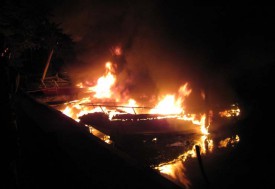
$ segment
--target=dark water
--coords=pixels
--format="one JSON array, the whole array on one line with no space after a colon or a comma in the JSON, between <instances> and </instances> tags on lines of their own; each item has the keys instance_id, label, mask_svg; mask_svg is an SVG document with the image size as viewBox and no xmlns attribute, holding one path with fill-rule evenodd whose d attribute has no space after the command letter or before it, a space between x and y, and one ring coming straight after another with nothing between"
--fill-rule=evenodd
<instances>
[{"instance_id":1,"label":"dark water","mask_svg":"<svg viewBox=\"0 0 275 189\"><path fill-rule=\"evenodd\" d=\"M115 142L115 146L139 161L155 170L168 179L176 183L183 188L195 188L208 187L209 183L216 177L216 174L220 174L223 165L225 167L225 159L231 155L236 150L241 139L238 134L238 122L235 118L231 120L227 118L223 120L221 119L213 125L219 129L208 129L212 132L206 135L198 134L179 134L143 135L137 135L125 136L119 141ZM199 148L201 153L197 154L195 148L196 144ZM198 161L198 154L201 158L201 162Z\"/></svg>"}]
</instances>

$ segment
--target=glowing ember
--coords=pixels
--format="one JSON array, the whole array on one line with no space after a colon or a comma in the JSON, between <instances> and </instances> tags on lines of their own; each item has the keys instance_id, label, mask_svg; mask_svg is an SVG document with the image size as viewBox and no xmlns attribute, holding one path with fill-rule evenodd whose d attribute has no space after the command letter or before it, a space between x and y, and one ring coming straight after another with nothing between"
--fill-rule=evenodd
<instances>
[{"instance_id":1,"label":"glowing ember","mask_svg":"<svg viewBox=\"0 0 275 189\"><path fill-rule=\"evenodd\" d=\"M219 147L220 148L224 148L230 146L228 145L234 146L234 144L238 143L240 140L239 136L237 135L234 137L229 138L231 137L229 137L225 139L220 141L219 144L218 148Z\"/></svg>"},{"instance_id":2,"label":"glowing ember","mask_svg":"<svg viewBox=\"0 0 275 189\"><path fill-rule=\"evenodd\" d=\"M190 188L191 184L191 183L187 177L186 178L185 172L185 168L182 162L183 161L172 161L157 168L163 176L169 179L170 180L174 181L178 181L180 183L178 184L184 185L186 189Z\"/></svg>"},{"instance_id":3,"label":"glowing ember","mask_svg":"<svg viewBox=\"0 0 275 189\"><path fill-rule=\"evenodd\" d=\"M232 117L236 117L240 115L240 111L239 107L235 104L233 104L232 106L231 104L231 109L222 111L223 112L219 112L219 114L221 117L225 117L229 118Z\"/></svg>"}]
</instances>

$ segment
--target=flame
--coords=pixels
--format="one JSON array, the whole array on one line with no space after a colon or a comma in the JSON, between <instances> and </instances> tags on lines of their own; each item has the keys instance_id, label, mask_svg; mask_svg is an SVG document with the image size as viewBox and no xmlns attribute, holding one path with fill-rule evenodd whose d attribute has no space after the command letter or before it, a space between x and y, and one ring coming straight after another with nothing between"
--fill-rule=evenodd
<instances>
[{"instance_id":1,"label":"flame","mask_svg":"<svg viewBox=\"0 0 275 189\"><path fill-rule=\"evenodd\" d=\"M169 179L179 183L187 188L191 187L191 182L185 174L185 170L184 163L188 157L194 158L197 156L196 151L196 145L200 146L200 154L205 154L208 152L212 152L214 147L213 140L209 138L208 128L210 125L211 121L208 121L206 126L206 119L210 120L211 116L204 114L191 114L185 113L184 101L192 92L187 83L181 86L176 94L167 94L162 96L153 108L148 111L151 114L157 114L159 115L158 119L171 118L176 118L182 120L189 121L196 127L200 127L200 137L194 141L192 148L185 151L174 160L162 163L153 168L159 171L162 175ZM135 109L140 106L135 100L127 97L122 97L115 90L116 78L114 65L110 62L108 62L104 65L106 70L104 75L97 79L96 84L92 87L88 81L83 84L82 82L77 84L76 87L87 89L88 96L81 99L76 100L63 104L63 106L58 108L61 112L79 122L79 117L88 113L103 112L108 114L110 121L117 114L126 113L131 114L135 114L137 113ZM96 136L108 144L111 144L110 136L104 134L96 129L91 125L85 125L89 127L90 133ZM233 145L240 141L238 134L234 137L225 139L219 142L218 148L227 147L229 144ZM228 117L240 115L240 109L235 104L231 109L218 113L222 116ZM92 101L103 99L105 102L111 100L117 104L121 99L125 102L113 107L93 104ZM118 47L113 50L114 55L119 56L122 52L121 48ZM206 99L206 94L202 92L202 98ZM157 138L153 138L152 141L157 143ZM88 87L84 85L89 84Z\"/></svg>"},{"instance_id":2,"label":"flame","mask_svg":"<svg viewBox=\"0 0 275 189\"><path fill-rule=\"evenodd\" d=\"M136 112L134 108L132 107L137 107L138 106L137 102L133 99L129 99L127 104L126 104L122 106L128 107L130 108L121 108L126 112L132 114L136 114Z\"/></svg>"},{"instance_id":3,"label":"flame","mask_svg":"<svg viewBox=\"0 0 275 189\"><path fill-rule=\"evenodd\" d=\"M136 108L139 106L135 100L130 98L127 103L121 104L115 108L107 108L104 104L100 105L95 105L91 102L96 99L102 99L106 100L106 98L112 99L115 103L119 98L115 99L115 94L112 90L112 86L115 84L116 80L115 73L111 62L105 63L106 73L97 80L97 84L94 86L88 87L88 90L95 93L93 96L89 96L84 98L66 103L64 108L59 108L60 111L79 122L79 117L89 113L101 112L108 113L109 118L111 121L114 115L123 113L136 114ZM188 83L186 83L180 87L176 95L166 95L158 102L156 106L149 111L150 114L159 114L158 119L175 118L184 120L192 122L192 124L200 126L202 134L208 134L208 127L205 126L205 114L201 115L189 114L184 114L184 106L183 104L186 97L189 96L192 91L188 86ZM85 87L82 82L76 85L81 88ZM85 105L85 103L90 103L90 105Z\"/></svg>"},{"instance_id":4,"label":"flame","mask_svg":"<svg viewBox=\"0 0 275 189\"><path fill-rule=\"evenodd\" d=\"M183 112L183 108L181 106L180 101L176 101L174 95L166 95L158 104L155 108L150 111L150 113L155 114L181 114Z\"/></svg>"},{"instance_id":5,"label":"flame","mask_svg":"<svg viewBox=\"0 0 275 189\"><path fill-rule=\"evenodd\" d=\"M106 72L104 76L100 77L97 81L97 85L89 88L89 91L94 92L95 92L94 98L110 98L112 95L111 87L115 84L116 78L114 74L114 70L111 62L107 62L105 66L106 68Z\"/></svg>"},{"instance_id":6,"label":"flame","mask_svg":"<svg viewBox=\"0 0 275 189\"><path fill-rule=\"evenodd\" d=\"M232 138L229 137L225 139L220 141L218 147L219 148L224 148L229 146L230 145L234 146L234 145L240 141L240 139L238 135L234 136L236 137L230 137Z\"/></svg>"},{"instance_id":7,"label":"flame","mask_svg":"<svg viewBox=\"0 0 275 189\"><path fill-rule=\"evenodd\" d=\"M229 118L232 117L236 117L240 116L240 109L236 104L232 104L230 109L219 112L219 114L221 117L225 117Z\"/></svg>"},{"instance_id":8,"label":"flame","mask_svg":"<svg viewBox=\"0 0 275 189\"><path fill-rule=\"evenodd\" d=\"M178 94L178 98L176 98L176 95L165 95L155 107L155 108L150 111L150 113L155 114L182 114L184 113L183 104L185 97L189 96L192 91L191 89L188 89L188 83L186 83L179 88Z\"/></svg>"}]
</instances>

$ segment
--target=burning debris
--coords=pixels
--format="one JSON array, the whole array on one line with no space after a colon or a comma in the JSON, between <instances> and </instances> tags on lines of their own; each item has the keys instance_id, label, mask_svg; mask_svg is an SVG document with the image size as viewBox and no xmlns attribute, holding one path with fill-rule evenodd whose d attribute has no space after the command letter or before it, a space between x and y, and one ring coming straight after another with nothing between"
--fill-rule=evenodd
<instances>
[{"instance_id":1,"label":"burning debris","mask_svg":"<svg viewBox=\"0 0 275 189\"><path fill-rule=\"evenodd\" d=\"M230 118L231 117L236 117L240 116L240 107L239 109L238 104L232 104L230 108L231 109L227 109L223 111L219 112L219 116L222 117Z\"/></svg>"},{"instance_id":2,"label":"burning debris","mask_svg":"<svg viewBox=\"0 0 275 189\"><path fill-rule=\"evenodd\" d=\"M191 143L188 149L185 149L177 158L154 165L153 169L158 170L162 175L184 187L188 188L192 185L184 172L185 168L184 163L188 157L196 158L196 146L200 146L200 153L205 154L208 152L212 152L214 144L208 132L208 128L212 123L213 111L205 110L205 112L190 113L185 111L185 107L184 103L192 91L189 87L188 83L183 84L179 89L177 93L167 94L155 99L155 97L146 101L138 101L133 98L128 93L120 92L125 89L122 81L118 82L117 71L117 65L110 62L105 63L105 73L94 82L88 81L79 82L76 86L83 91L81 98L68 102L56 107L60 111L77 121L84 124L89 128L91 133L109 144L114 142L119 144L120 138L129 137L136 135L148 135L152 136L151 142L157 144L159 141L157 136L164 134L195 134L200 137ZM231 109L219 113L219 117L239 116L240 110L235 104ZM235 138L227 139L219 142L219 148L227 146L229 143L234 144L240 140L237 135ZM182 147L183 143L174 143L166 146L171 148L176 147ZM119 57L121 53L120 49L113 49L113 53Z\"/></svg>"},{"instance_id":3,"label":"burning debris","mask_svg":"<svg viewBox=\"0 0 275 189\"><path fill-rule=\"evenodd\" d=\"M225 139L220 141L218 147L219 148L225 148L229 146L229 145L233 146L240 141L240 139L238 135L230 137L229 137Z\"/></svg>"}]
</instances>

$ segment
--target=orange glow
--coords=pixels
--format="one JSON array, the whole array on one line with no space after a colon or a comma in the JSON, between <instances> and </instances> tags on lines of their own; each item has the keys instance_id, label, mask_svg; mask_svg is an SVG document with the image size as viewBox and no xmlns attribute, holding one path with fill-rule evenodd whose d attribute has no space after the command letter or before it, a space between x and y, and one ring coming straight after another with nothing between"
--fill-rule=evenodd
<instances>
[{"instance_id":1,"label":"orange glow","mask_svg":"<svg viewBox=\"0 0 275 189\"><path fill-rule=\"evenodd\" d=\"M150 108L143 104L138 104L136 100L122 95L121 91L116 88L117 79L114 66L110 61L105 64L105 73L95 81L98 81L93 85L85 86L86 83L94 83L86 81L84 83L77 83L77 87L86 89L85 97L83 98L68 102L57 108L66 115L79 122L81 116L91 113L100 112L107 114L110 121L114 121L114 116L117 114L138 114L142 107L146 113L152 114L156 114L157 119L162 119L173 118L186 121L191 123L190 126L198 128L195 133L197 138L193 143L176 158L172 161L164 162L155 167L154 168L167 178L178 183L186 188L190 188L191 182L185 174L184 162L189 158L196 158L196 145L200 146L200 154L205 154L213 151L214 145L213 141L209 136L208 129L210 125L211 121L206 126L206 119L210 120L211 116L206 116L206 113L190 114L185 112L185 101L192 91L186 83L179 87L177 93L171 93L161 96L155 104ZM86 125L92 134L108 144L111 144L112 142L109 136L95 129L93 125ZM240 139L238 135L234 137L225 139L219 142L218 148L223 148L238 143ZM234 105L230 109L219 113L220 116L225 117L240 116L240 109ZM122 51L120 47L117 47L112 50L113 55L121 55ZM206 94L202 91L201 96L204 100L206 98ZM152 142L157 143L158 139L153 137ZM179 125L179 127L183 127L186 125ZM112 105L106 104L112 102ZM210 115L213 114L210 110Z\"/></svg>"},{"instance_id":2,"label":"orange glow","mask_svg":"<svg viewBox=\"0 0 275 189\"><path fill-rule=\"evenodd\" d=\"M115 46L114 53L115 55L120 56L122 54L122 50L118 45L116 48Z\"/></svg>"},{"instance_id":3,"label":"orange glow","mask_svg":"<svg viewBox=\"0 0 275 189\"><path fill-rule=\"evenodd\" d=\"M225 148L229 146L229 145L233 146L239 142L240 140L239 136L237 135L234 137L229 138L231 137L229 137L225 139L220 141L218 147L219 148Z\"/></svg>"},{"instance_id":4,"label":"orange glow","mask_svg":"<svg viewBox=\"0 0 275 189\"><path fill-rule=\"evenodd\" d=\"M111 137L105 134L90 126L89 125L89 129L90 133L94 135L95 136L96 136L102 140L106 143L108 144L112 144L113 143L111 139L109 138Z\"/></svg>"},{"instance_id":5,"label":"orange glow","mask_svg":"<svg viewBox=\"0 0 275 189\"><path fill-rule=\"evenodd\" d=\"M229 118L232 117L236 117L240 116L240 110L238 106L234 104L232 104L230 109L219 112L219 114L221 117L225 117Z\"/></svg>"},{"instance_id":6,"label":"orange glow","mask_svg":"<svg viewBox=\"0 0 275 189\"><path fill-rule=\"evenodd\" d=\"M202 135L198 140L194 141L195 142L191 149L184 152L179 156L175 159L171 161L159 164L158 166L154 167L154 169L158 170L162 175L171 180L175 182L179 182L179 184L184 186L184 187L188 188L192 185L190 181L185 174L185 168L183 163L187 160L188 157L194 158L196 157L196 153L195 146L198 145L202 148L201 149L200 153L202 154L206 154L209 150L209 152L212 152L213 148L213 140L209 139L208 139L206 135Z\"/></svg>"},{"instance_id":7,"label":"orange glow","mask_svg":"<svg viewBox=\"0 0 275 189\"><path fill-rule=\"evenodd\" d=\"M155 108L150 111L150 113L155 114L181 114L183 112L183 108L181 106L180 101L176 101L175 98L175 96L171 95L166 95L158 104Z\"/></svg>"},{"instance_id":8,"label":"orange glow","mask_svg":"<svg viewBox=\"0 0 275 189\"><path fill-rule=\"evenodd\" d=\"M173 162L169 162L157 168L156 168L162 175L170 180L179 182L180 185L184 185L186 189L190 188L191 184L190 180L186 177L185 172L185 168L182 162L183 161L171 161Z\"/></svg>"},{"instance_id":9,"label":"orange glow","mask_svg":"<svg viewBox=\"0 0 275 189\"><path fill-rule=\"evenodd\" d=\"M66 103L63 107L59 107L58 109L68 116L74 119L79 122L79 117L89 113L102 112L108 114L109 119L112 120L113 116L117 114L127 113L130 114L137 114L141 108L139 108L140 106L135 100L130 98L127 103L123 103L117 104L118 99L122 99L127 97L121 97L113 90L112 86L115 84L116 80L115 72L111 62L107 62L105 65L106 70L105 74L98 79L96 86L87 87L91 94L95 94L92 96L88 95L88 97ZM177 94L173 95L169 94L164 96L157 104L154 108L150 109L149 111L146 109L150 114L159 114L158 119L162 119L173 118L189 121L195 126L193 127L200 126L202 134L208 134L208 129L205 125L205 115L185 114L184 108L184 104L185 98L193 91L188 87L188 83L183 84L185 85L180 86ZM98 101L98 99L102 99L104 101L109 98L113 103L114 101L114 106L104 106L104 103L99 103L99 106L91 102ZM76 85L81 88L85 87L82 82Z\"/></svg>"},{"instance_id":10,"label":"orange glow","mask_svg":"<svg viewBox=\"0 0 275 189\"><path fill-rule=\"evenodd\" d=\"M155 107L155 108L150 111L151 114L182 114L184 113L183 104L185 97L189 96L192 90L190 89L188 89L188 83L185 84L179 88L178 95L177 99L175 95L165 95L159 102Z\"/></svg>"},{"instance_id":11,"label":"orange glow","mask_svg":"<svg viewBox=\"0 0 275 189\"><path fill-rule=\"evenodd\" d=\"M126 113L135 114L136 113L134 108L130 108L133 107L137 107L138 106L135 100L133 99L129 99L127 104L123 105L126 107L130 107L128 108L122 108Z\"/></svg>"},{"instance_id":12,"label":"orange glow","mask_svg":"<svg viewBox=\"0 0 275 189\"><path fill-rule=\"evenodd\" d=\"M97 85L92 87L89 87L89 91L94 92L95 92L94 98L109 98L112 96L112 92L111 89L114 84L116 80L116 77L112 74L113 70L112 64L109 62L107 62L105 66L106 68L106 72L104 76L100 77L97 81Z\"/></svg>"}]
</instances>

